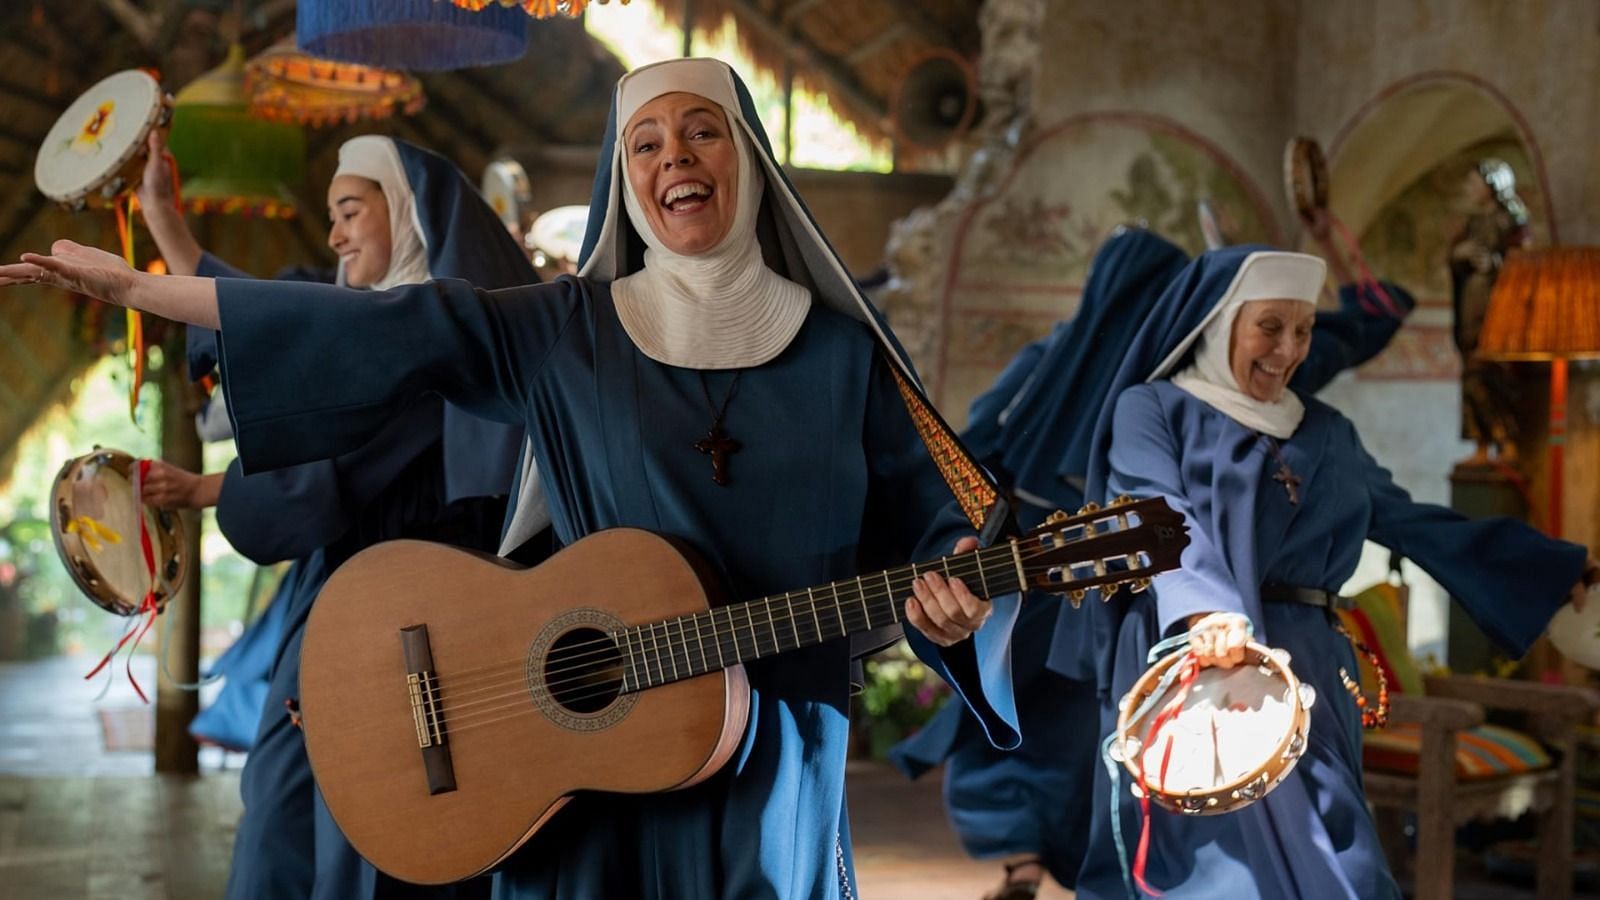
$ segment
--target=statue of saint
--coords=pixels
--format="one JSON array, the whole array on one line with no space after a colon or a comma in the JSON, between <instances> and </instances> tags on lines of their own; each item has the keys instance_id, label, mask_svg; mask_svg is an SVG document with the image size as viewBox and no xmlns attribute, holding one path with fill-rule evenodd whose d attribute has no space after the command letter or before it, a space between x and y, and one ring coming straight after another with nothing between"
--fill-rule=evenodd
<instances>
[{"instance_id":1,"label":"statue of saint","mask_svg":"<svg viewBox=\"0 0 1600 900\"><path fill-rule=\"evenodd\" d=\"M1517 429L1515 417L1516 385L1505 364L1474 359L1493 286L1509 250L1528 244L1527 209L1516 195L1514 175L1509 165L1497 159L1485 159L1470 170L1463 185L1466 219L1459 232L1451 239L1449 255L1454 316L1454 339L1462 360L1462 436L1478 445L1465 465L1489 465L1492 455L1506 463L1515 462Z\"/></svg>"}]
</instances>

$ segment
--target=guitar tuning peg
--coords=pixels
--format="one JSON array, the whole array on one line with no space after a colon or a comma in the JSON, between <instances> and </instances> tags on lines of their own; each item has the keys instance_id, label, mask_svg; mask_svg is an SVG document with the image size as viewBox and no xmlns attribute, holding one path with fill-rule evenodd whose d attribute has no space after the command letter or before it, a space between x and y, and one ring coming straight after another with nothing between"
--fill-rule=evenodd
<instances>
[{"instance_id":1,"label":"guitar tuning peg","mask_svg":"<svg viewBox=\"0 0 1600 900\"><path fill-rule=\"evenodd\" d=\"M1120 495L1110 502L1110 506L1114 507L1130 505L1134 502L1132 497L1125 494Z\"/></svg>"},{"instance_id":2,"label":"guitar tuning peg","mask_svg":"<svg viewBox=\"0 0 1600 900\"><path fill-rule=\"evenodd\" d=\"M1088 501L1081 506L1078 511L1079 515L1096 512L1101 509L1101 505L1094 501Z\"/></svg>"},{"instance_id":3,"label":"guitar tuning peg","mask_svg":"<svg viewBox=\"0 0 1600 900\"><path fill-rule=\"evenodd\" d=\"M1151 579L1147 578L1137 578L1128 582L1128 587L1131 593L1141 593L1148 589L1151 583Z\"/></svg>"},{"instance_id":4,"label":"guitar tuning peg","mask_svg":"<svg viewBox=\"0 0 1600 900\"><path fill-rule=\"evenodd\" d=\"M1055 525L1065 522L1069 517L1064 511L1056 510L1049 515L1046 520L1046 524Z\"/></svg>"},{"instance_id":5,"label":"guitar tuning peg","mask_svg":"<svg viewBox=\"0 0 1600 900\"><path fill-rule=\"evenodd\" d=\"M1069 597L1073 608L1075 610L1080 608L1087 592L1081 589L1070 591Z\"/></svg>"},{"instance_id":6,"label":"guitar tuning peg","mask_svg":"<svg viewBox=\"0 0 1600 900\"><path fill-rule=\"evenodd\" d=\"M1100 586L1101 595L1108 599L1119 591L1121 585L1116 582L1111 582Z\"/></svg>"}]
</instances>

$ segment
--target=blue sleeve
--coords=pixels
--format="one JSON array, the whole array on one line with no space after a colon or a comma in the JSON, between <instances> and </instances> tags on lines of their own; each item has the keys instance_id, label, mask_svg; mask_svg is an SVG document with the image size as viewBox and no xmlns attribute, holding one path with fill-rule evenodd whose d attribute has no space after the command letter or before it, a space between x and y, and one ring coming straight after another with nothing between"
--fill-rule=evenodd
<instances>
[{"instance_id":1,"label":"blue sleeve","mask_svg":"<svg viewBox=\"0 0 1600 900\"><path fill-rule=\"evenodd\" d=\"M577 280L566 278L550 283L485 293L460 280L445 279L383 292L347 290L325 285L218 279L223 382L245 473L337 456L363 444L397 414L433 392L477 416L514 424L525 420L530 386L566 327L577 317L583 289Z\"/></svg>"},{"instance_id":2,"label":"blue sleeve","mask_svg":"<svg viewBox=\"0 0 1600 900\"><path fill-rule=\"evenodd\" d=\"M1204 510L1197 509L1196 501L1210 499L1189 497L1180 467L1182 446L1169 425L1158 396L1150 386L1140 385L1125 390L1118 398L1114 413L1109 461L1108 496L1126 495L1136 498L1163 496L1189 527L1190 544L1181 553L1181 568L1155 576L1150 593L1157 604L1159 624L1163 634L1183 630L1190 615L1226 611L1251 616L1231 573L1223 547L1218 544Z\"/></svg>"},{"instance_id":3,"label":"blue sleeve","mask_svg":"<svg viewBox=\"0 0 1600 900\"><path fill-rule=\"evenodd\" d=\"M304 463L246 475L237 459L228 466L217 508L218 525L231 544L244 556L262 565L303 557L343 536L372 502L388 489L411 463L440 440L441 403L434 399L419 404L388 422L365 444L336 458Z\"/></svg>"},{"instance_id":4,"label":"blue sleeve","mask_svg":"<svg viewBox=\"0 0 1600 900\"><path fill-rule=\"evenodd\" d=\"M188 370L191 380L197 381L214 369L218 362L217 335L215 331L189 326L187 330L187 346ZM251 279L251 275L224 262L208 252L202 252L196 271L198 277ZM295 267L279 273L277 280L331 282L332 278L325 272Z\"/></svg>"},{"instance_id":5,"label":"blue sleeve","mask_svg":"<svg viewBox=\"0 0 1600 900\"><path fill-rule=\"evenodd\" d=\"M999 453L1000 418L1030 380L1051 338L1047 336L1025 346L1009 363L992 386L973 401L969 409L967 424L961 435L963 442L978 460L991 467Z\"/></svg>"},{"instance_id":6,"label":"blue sleeve","mask_svg":"<svg viewBox=\"0 0 1600 900\"><path fill-rule=\"evenodd\" d=\"M1542 633L1583 573L1588 551L1584 547L1545 536L1523 522L1507 517L1469 519L1445 507L1415 502L1362 447L1353 427L1346 421L1347 439L1354 446L1372 506L1369 538L1413 560L1446 588L1492 640L1513 656L1521 657Z\"/></svg>"},{"instance_id":7,"label":"blue sleeve","mask_svg":"<svg viewBox=\"0 0 1600 900\"><path fill-rule=\"evenodd\" d=\"M1308 354L1292 378L1291 387L1309 394L1317 393L1342 372L1366 363L1383 350L1393 338L1416 302L1408 292L1394 284L1384 282L1384 290L1399 306L1399 316L1388 313L1374 297L1364 304L1361 298L1371 290L1361 285L1344 285L1340 291L1340 307L1337 311L1318 311Z\"/></svg>"},{"instance_id":8,"label":"blue sleeve","mask_svg":"<svg viewBox=\"0 0 1600 900\"><path fill-rule=\"evenodd\" d=\"M868 504L864 540L883 548L877 560L893 554L895 564L949 555L958 538L976 535L917 432L886 363L879 355L874 360L864 431L869 474ZM990 598L995 613L970 639L942 649L912 627L905 628L906 639L920 660L944 678L972 712L994 746L1010 750L1021 743L1012 685L1009 649L1010 634L1020 607L1019 594Z\"/></svg>"}]
</instances>

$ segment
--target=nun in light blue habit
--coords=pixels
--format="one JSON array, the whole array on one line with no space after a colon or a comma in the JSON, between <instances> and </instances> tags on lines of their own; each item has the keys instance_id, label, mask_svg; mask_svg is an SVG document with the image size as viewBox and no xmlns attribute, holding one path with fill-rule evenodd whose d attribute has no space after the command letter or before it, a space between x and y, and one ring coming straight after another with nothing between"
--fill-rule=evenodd
<instances>
[{"instance_id":1,"label":"nun in light blue habit","mask_svg":"<svg viewBox=\"0 0 1600 900\"><path fill-rule=\"evenodd\" d=\"M1034 860L1061 884L1074 886L1087 843L1092 799L1087 789L1099 767L1095 651L1087 613L1050 596L1028 596L1013 637L1013 680L1025 743L1009 753L990 746L960 704L948 705L921 731L895 748L890 758L912 778L944 761L944 798L951 825L973 857L1009 859L1008 877L1016 887L998 889L995 898L1031 896L1026 862ZM1115 380L1119 363L1168 285L1190 260L1180 248L1144 229L1122 228L1095 253L1077 313L1013 358L992 388L973 401L963 441L1016 495L1020 526L1031 529L1056 509L1072 512L1081 506L1095 418ZM1403 320L1359 301L1361 287L1349 285L1340 290L1340 309L1319 312L1307 361L1294 373L1294 387L1313 394L1340 372L1372 358L1389 342ZM1405 312L1413 305L1409 294L1394 285L1385 286Z\"/></svg>"},{"instance_id":2,"label":"nun in light blue habit","mask_svg":"<svg viewBox=\"0 0 1600 900\"><path fill-rule=\"evenodd\" d=\"M1146 669L1146 652L1160 639L1199 625L1197 649L1210 658L1243 641L1247 622L1258 641L1289 651L1296 676L1317 690L1307 751L1287 780L1264 799L1228 815L1196 818L1152 810L1146 882L1169 897L1225 900L1400 897L1381 852L1361 790L1361 712L1339 678L1340 669L1357 671L1351 644L1333 626L1327 600L1353 573L1365 538L1402 552L1440 581L1506 653L1521 656L1592 568L1582 547L1548 538L1518 520L1469 520L1447 509L1415 502L1363 448L1349 419L1286 384L1310 342L1300 334L1324 279L1324 262L1307 255L1241 246L1202 254L1171 283L1130 345L1096 421L1086 481L1089 497L1162 496L1186 517L1191 537L1179 570L1157 576L1150 592L1088 604L1096 627L1104 736L1114 724L1115 702ZM1079 898L1124 898L1136 893L1118 855L1113 814L1129 847L1139 837L1139 808L1124 782L1114 799L1103 766L1097 773L1091 845L1077 887Z\"/></svg>"},{"instance_id":3,"label":"nun in light blue habit","mask_svg":"<svg viewBox=\"0 0 1600 900\"><path fill-rule=\"evenodd\" d=\"M562 544L617 525L647 528L685 539L719 570L735 597L754 598L947 552L972 531L919 438L896 378L916 394L916 374L885 324L860 294L776 163L745 87L724 63L702 59L672 61L639 69L619 81L598 170L581 274L544 285L490 292L453 279L362 295L333 288L221 279L216 286L229 408L245 471L260 471L348 452L426 396L437 394L475 415L524 426L530 439L521 485L501 548L509 552L549 520ZM750 664L751 718L734 759L708 782L658 796L586 795L562 810L495 879L501 898L832 898L855 895L844 796L851 658L849 642L835 641ZM1017 598L979 605L960 587L929 576L905 606L913 648L952 684L994 742L1017 743L1006 651Z\"/></svg>"},{"instance_id":4,"label":"nun in light blue habit","mask_svg":"<svg viewBox=\"0 0 1600 900\"><path fill-rule=\"evenodd\" d=\"M484 550L496 547L522 441L521 427L480 419L433 397L402 410L369 437L323 458L248 476L236 459L225 473L216 510L219 528L240 553L260 564L295 560L257 627L281 629L271 653L240 656L227 672L232 690L256 692L262 683L266 703L255 707L254 741L241 780L244 811L236 839L227 895L231 900L293 898L352 900L409 892L407 896L467 896L457 889L415 890L390 882L360 858L338 830L315 788L302 734L290 709L298 695L300 640L312 603L328 575L351 554L380 541L404 537L431 539ZM377 183L388 210L390 262L386 271L371 287L378 290L445 277L464 277L487 289L537 282L531 263L475 189L452 163L433 153L397 139L363 135L343 144L336 176L353 175ZM190 372L195 378L212 370L219 354L217 332L190 328ZM207 277L245 277L210 254L202 255L196 274ZM368 337L352 330L328 353L345 353ZM262 366L293 354L273 354ZM266 662L252 673L244 663ZM226 377L221 392L233 393Z\"/></svg>"}]
</instances>

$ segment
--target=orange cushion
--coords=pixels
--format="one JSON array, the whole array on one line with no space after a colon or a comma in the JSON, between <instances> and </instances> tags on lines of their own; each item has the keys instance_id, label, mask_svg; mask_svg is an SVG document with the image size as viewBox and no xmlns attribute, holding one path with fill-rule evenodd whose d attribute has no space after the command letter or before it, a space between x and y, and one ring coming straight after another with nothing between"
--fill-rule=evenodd
<instances>
[{"instance_id":1,"label":"orange cushion","mask_svg":"<svg viewBox=\"0 0 1600 900\"><path fill-rule=\"evenodd\" d=\"M1456 734L1455 768L1457 780L1485 779L1542 770L1551 767L1552 759L1540 743L1524 733L1495 725L1482 725ZM1397 724L1384 729L1366 732L1363 744L1363 764L1366 769L1410 775L1417 775L1421 738L1421 725Z\"/></svg>"}]
</instances>

